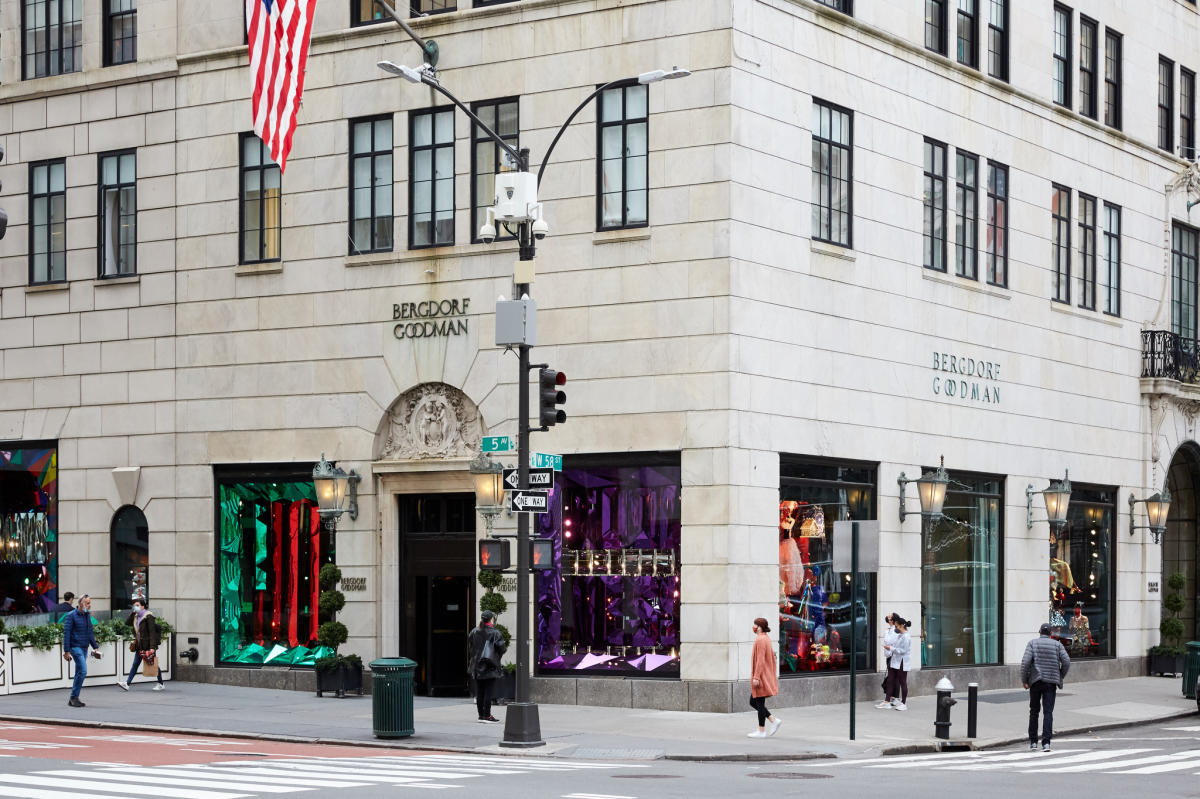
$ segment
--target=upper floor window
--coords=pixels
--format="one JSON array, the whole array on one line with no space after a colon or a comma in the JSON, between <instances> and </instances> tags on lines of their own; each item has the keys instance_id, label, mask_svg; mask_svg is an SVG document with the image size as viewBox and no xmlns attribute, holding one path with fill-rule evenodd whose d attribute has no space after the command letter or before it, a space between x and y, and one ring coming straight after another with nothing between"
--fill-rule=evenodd
<instances>
[{"instance_id":1,"label":"upper floor window","mask_svg":"<svg viewBox=\"0 0 1200 799\"><path fill-rule=\"evenodd\" d=\"M1081 15L1080 22L1080 36L1079 69L1080 113L1093 119L1097 118L1097 111L1098 31L1097 22Z\"/></svg>"},{"instance_id":2,"label":"upper floor window","mask_svg":"<svg viewBox=\"0 0 1200 799\"><path fill-rule=\"evenodd\" d=\"M455 219L454 176L454 110L452 106L410 112L409 151L409 249L453 244Z\"/></svg>"},{"instance_id":3,"label":"upper floor window","mask_svg":"<svg viewBox=\"0 0 1200 799\"><path fill-rule=\"evenodd\" d=\"M137 0L103 0L104 34L104 65L109 66L137 61L136 47L137 43L136 23L137 19Z\"/></svg>"},{"instance_id":4,"label":"upper floor window","mask_svg":"<svg viewBox=\"0 0 1200 799\"><path fill-rule=\"evenodd\" d=\"M1195 126L1196 103L1195 98L1195 73L1181 66L1180 71L1180 86L1179 99L1180 103L1179 118L1180 156L1185 159L1193 161L1196 157Z\"/></svg>"},{"instance_id":5,"label":"upper floor window","mask_svg":"<svg viewBox=\"0 0 1200 799\"><path fill-rule=\"evenodd\" d=\"M411 8L413 16L417 16L436 13L451 12L457 10L456 0L411 0Z\"/></svg>"},{"instance_id":6,"label":"upper floor window","mask_svg":"<svg viewBox=\"0 0 1200 799\"><path fill-rule=\"evenodd\" d=\"M923 227L924 267L940 271L946 271L946 185L947 151L946 145L931 139L924 140L924 223Z\"/></svg>"},{"instance_id":7,"label":"upper floor window","mask_svg":"<svg viewBox=\"0 0 1200 799\"><path fill-rule=\"evenodd\" d=\"M1007 191L1008 171L1006 167L989 160L987 166L987 219L986 240L987 282L994 285L1007 286Z\"/></svg>"},{"instance_id":8,"label":"upper floor window","mask_svg":"<svg viewBox=\"0 0 1200 799\"><path fill-rule=\"evenodd\" d=\"M80 71L82 67L81 52L82 37L81 28L83 0L21 0L23 40L23 80Z\"/></svg>"},{"instance_id":9,"label":"upper floor window","mask_svg":"<svg viewBox=\"0 0 1200 799\"><path fill-rule=\"evenodd\" d=\"M1054 281L1053 299L1060 302L1070 303L1070 255L1071 249L1070 236L1071 190L1055 184L1052 190L1052 262Z\"/></svg>"},{"instance_id":10,"label":"upper floor window","mask_svg":"<svg viewBox=\"0 0 1200 799\"><path fill-rule=\"evenodd\" d=\"M1121 208L1111 203L1104 203L1104 241L1103 254L1105 269L1101 276L1104 301L1104 313L1120 316L1121 254Z\"/></svg>"},{"instance_id":11,"label":"upper floor window","mask_svg":"<svg viewBox=\"0 0 1200 799\"><path fill-rule=\"evenodd\" d=\"M987 71L989 76L1002 80L1008 81L1008 0L990 0L989 5L990 10L987 29L988 59Z\"/></svg>"},{"instance_id":12,"label":"upper floor window","mask_svg":"<svg viewBox=\"0 0 1200 799\"><path fill-rule=\"evenodd\" d=\"M1104 124L1119 130L1122 126L1121 65L1122 35L1106 27L1105 42L1105 79Z\"/></svg>"},{"instance_id":13,"label":"upper floor window","mask_svg":"<svg viewBox=\"0 0 1200 799\"><path fill-rule=\"evenodd\" d=\"M978 201L978 157L956 149L956 275L977 281L978 258L977 253Z\"/></svg>"},{"instance_id":14,"label":"upper floor window","mask_svg":"<svg viewBox=\"0 0 1200 799\"><path fill-rule=\"evenodd\" d=\"M99 156L99 228L98 247L99 276L103 278L136 274L136 248L137 244L136 227L136 153L131 150Z\"/></svg>"},{"instance_id":15,"label":"upper floor window","mask_svg":"<svg viewBox=\"0 0 1200 799\"><path fill-rule=\"evenodd\" d=\"M812 209L812 235L814 239L848 247L852 245L852 111L814 99L812 129L812 194L810 202Z\"/></svg>"},{"instance_id":16,"label":"upper floor window","mask_svg":"<svg viewBox=\"0 0 1200 799\"><path fill-rule=\"evenodd\" d=\"M970 67L978 67L978 13L977 0L958 0L956 48L958 62Z\"/></svg>"},{"instance_id":17,"label":"upper floor window","mask_svg":"<svg viewBox=\"0 0 1200 799\"><path fill-rule=\"evenodd\" d=\"M848 15L852 15L852 0L816 0L816 2L839 11Z\"/></svg>"},{"instance_id":18,"label":"upper floor window","mask_svg":"<svg viewBox=\"0 0 1200 799\"><path fill-rule=\"evenodd\" d=\"M30 222L29 229L29 284L62 282L66 280L66 210L65 159L30 163L29 194Z\"/></svg>"},{"instance_id":19,"label":"upper floor window","mask_svg":"<svg viewBox=\"0 0 1200 799\"><path fill-rule=\"evenodd\" d=\"M1158 67L1158 147L1169 152L1174 152L1174 62L1160 55Z\"/></svg>"},{"instance_id":20,"label":"upper floor window","mask_svg":"<svg viewBox=\"0 0 1200 799\"><path fill-rule=\"evenodd\" d=\"M1199 230L1175 221L1172 232L1172 332L1190 340L1195 340L1197 336L1197 292L1198 240Z\"/></svg>"},{"instance_id":21,"label":"upper floor window","mask_svg":"<svg viewBox=\"0 0 1200 799\"><path fill-rule=\"evenodd\" d=\"M393 124L391 114L383 117L350 121L350 180L350 254L393 250Z\"/></svg>"},{"instance_id":22,"label":"upper floor window","mask_svg":"<svg viewBox=\"0 0 1200 799\"><path fill-rule=\"evenodd\" d=\"M947 0L925 0L925 48L946 55L947 4Z\"/></svg>"},{"instance_id":23,"label":"upper floor window","mask_svg":"<svg viewBox=\"0 0 1200 799\"><path fill-rule=\"evenodd\" d=\"M645 226L648 222L648 91L645 85L633 84L605 90L600 99L600 112L598 116L597 229Z\"/></svg>"},{"instance_id":24,"label":"upper floor window","mask_svg":"<svg viewBox=\"0 0 1200 799\"><path fill-rule=\"evenodd\" d=\"M497 173L515 170L517 166L501 147L477 125L473 125L472 154L472 240L477 241L478 232L485 222L487 209L492 206L495 196L495 177ZM482 122L515 150L519 150L519 102L516 97L473 104L472 109ZM498 226L497 240L512 239L514 234L505 230L504 226Z\"/></svg>"},{"instance_id":25,"label":"upper floor window","mask_svg":"<svg viewBox=\"0 0 1200 799\"><path fill-rule=\"evenodd\" d=\"M1097 203L1095 198L1081 192L1079 196L1079 228L1080 288L1079 307L1094 310L1096 306L1096 270L1097 264L1096 219Z\"/></svg>"},{"instance_id":26,"label":"upper floor window","mask_svg":"<svg viewBox=\"0 0 1200 799\"><path fill-rule=\"evenodd\" d=\"M279 260L281 256L281 178L279 167L271 158L270 151L254 133L244 133L241 138L240 263L253 263Z\"/></svg>"},{"instance_id":27,"label":"upper floor window","mask_svg":"<svg viewBox=\"0 0 1200 799\"><path fill-rule=\"evenodd\" d=\"M379 2L375 0L351 0L351 26L358 26L387 21L390 17Z\"/></svg>"},{"instance_id":28,"label":"upper floor window","mask_svg":"<svg viewBox=\"0 0 1200 799\"><path fill-rule=\"evenodd\" d=\"M1068 7L1057 4L1054 7L1054 45L1053 102L1067 107L1071 106L1071 84L1070 55L1073 47L1072 36L1072 10Z\"/></svg>"}]
</instances>

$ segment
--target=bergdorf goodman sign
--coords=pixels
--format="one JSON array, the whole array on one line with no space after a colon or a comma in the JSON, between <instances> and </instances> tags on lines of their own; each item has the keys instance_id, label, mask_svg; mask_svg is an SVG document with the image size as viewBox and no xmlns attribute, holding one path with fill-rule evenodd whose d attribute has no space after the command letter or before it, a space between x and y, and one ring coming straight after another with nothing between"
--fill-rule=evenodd
<instances>
[{"instance_id":1,"label":"bergdorf goodman sign","mask_svg":"<svg viewBox=\"0 0 1200 799\"><path fill-rule=\"evenodd\" d=\"M465 335L468 331L469 320L467 316L470 301L469 297L458 299L432 300L413 303L398 303L393 305L394 336L398 339L410 339Z\"/></svg>"},{"instance_id":2,"label":"bergdorf goodman sign","mask_svg":"<svg viewBox=\"0 0 1200 799\"><path fill-rule=\"evenodd\" d=\"M960 401L984 404L1000 404L999 382L1001 371L999 363L959 354L940 353L935 351L933 355L933 369L936 373L931 384L934 395Z\"/></svg>"}]
</instances>

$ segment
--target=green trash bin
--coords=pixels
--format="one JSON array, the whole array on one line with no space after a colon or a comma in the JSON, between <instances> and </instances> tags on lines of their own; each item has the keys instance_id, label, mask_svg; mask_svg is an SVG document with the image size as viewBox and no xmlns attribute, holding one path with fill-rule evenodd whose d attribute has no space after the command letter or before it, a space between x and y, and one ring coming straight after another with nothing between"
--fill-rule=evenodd
<instances>
[{"instance_id":1,"label":"green trash bin","mask_svg":"<svg viewBox=\"0 0 1200 799\"><path fill-rule=\"evenodd\" d=\"M1185 696L1190 699L1197 699L1200 703L1200 696L1197 696L1197 681L1200 677L1200 641L1193 641L1186 644L1186 653L1183 674L1183 691Z\"/></svg>"},{"instance_id":2,"label":"green trash bin","mask_svg":"<svg viewBox=\"0 0 1200 799\"><path fill-rule=\"evenodd\" d=\"M384 658L373 661L369 664L372 674L372 700L373 734L379 738L396 738L414 735L413 680L416 663L408 658Z\"/></svg>"}]
</instances>

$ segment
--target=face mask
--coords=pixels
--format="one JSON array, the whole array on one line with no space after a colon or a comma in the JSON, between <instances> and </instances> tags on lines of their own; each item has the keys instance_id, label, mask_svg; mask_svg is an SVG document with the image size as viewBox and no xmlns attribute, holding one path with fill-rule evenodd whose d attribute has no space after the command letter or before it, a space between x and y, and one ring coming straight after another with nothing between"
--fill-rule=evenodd
<instances>
[{"instance_id":1,"label":"face mask","mask_svg":"<svg viewBox=\"0 0 1200 799\"><path fill-rule=\"evenodd\" d=\"M138 620L143 619L143 617L147 612L146 608L142 607L138 607L134 609Z\"/></svg>"}]
</instances>

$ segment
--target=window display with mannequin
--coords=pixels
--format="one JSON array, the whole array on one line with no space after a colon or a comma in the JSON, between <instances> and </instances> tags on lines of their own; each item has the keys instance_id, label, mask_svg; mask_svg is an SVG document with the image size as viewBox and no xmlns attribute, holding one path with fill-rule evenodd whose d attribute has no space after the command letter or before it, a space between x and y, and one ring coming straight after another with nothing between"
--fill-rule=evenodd
<instances>
[{"instance_id":1,"label":"window display with mannequin","mask_svg":"<svg viewBox=\"0 0 1200 799\"><path fill-rule=\"evenodd\" d=\"M1113 656L1112 627L1112 594L1114 586L1113 532L1112 522L1115 517L1116 489L1074 484L1066 524L1049 532L1049 591L1048 620L1054 637L1062 641L1072 658Z\"/></svg>"}]
</instances>

